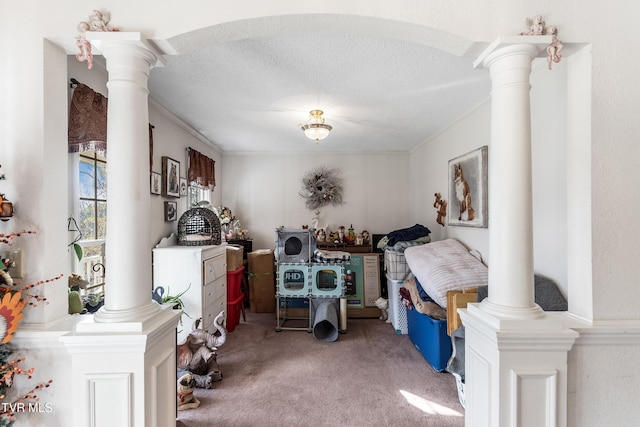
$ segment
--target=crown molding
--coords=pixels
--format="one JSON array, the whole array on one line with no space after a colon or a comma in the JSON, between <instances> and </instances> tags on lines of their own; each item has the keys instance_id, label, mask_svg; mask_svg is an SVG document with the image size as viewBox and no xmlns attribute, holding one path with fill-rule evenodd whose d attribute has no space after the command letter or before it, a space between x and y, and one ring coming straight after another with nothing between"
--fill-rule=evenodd
<instances>
[{"instance_id":1,"label":"crown molding","mask_svg":"<svg viewBox=\"0 0 640 427\"><path fill-rule=\"evenodd\" d=\"M194 137L212 148L221 155L223 151L219 146L196 130L194 128L165 107L150 95L149 96L149 104L155 108L160 114L168 119L173 123Z\"/></svg>"}]
</instances>

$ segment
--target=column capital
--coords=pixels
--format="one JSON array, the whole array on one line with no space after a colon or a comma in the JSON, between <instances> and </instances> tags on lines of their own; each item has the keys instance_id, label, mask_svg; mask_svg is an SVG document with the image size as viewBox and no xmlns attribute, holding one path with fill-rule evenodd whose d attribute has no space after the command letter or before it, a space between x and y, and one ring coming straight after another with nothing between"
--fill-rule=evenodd
<instances>
[{"instance_id":1,"label":"column capital","mask_svg":"<svg viewBox=\"0 0 640 427\"><path fill-rule=\"evenodd\" d=\"M152 56L147 59L151 67L161 67L165 65L163 53L153 46L151 42L144 38L140 32L122 32L116 31L114 32L86 32L86 39L91 43L94 54L101 54L107 56L106 51L112 47L116 46L121 49L128 46L139 50L146 51Z\"/></svg>"},{"instance_id":2,"label":"column capital","mask_svg":"<svg viewBox=\"0 0 640 427\"><path fill-rule=\"evenodd\" d=\"M490 44L478 57L473 64L474 68L484 67L488 69L495 60L506 55L515 54L527 54L532 60L537 57L543 52L545 52L547 46L551 44L553 40L553 36L549 35L541 35L537 36L528 35L524 36L506 36L500 37Z\"/></svg>"}]
</instances>

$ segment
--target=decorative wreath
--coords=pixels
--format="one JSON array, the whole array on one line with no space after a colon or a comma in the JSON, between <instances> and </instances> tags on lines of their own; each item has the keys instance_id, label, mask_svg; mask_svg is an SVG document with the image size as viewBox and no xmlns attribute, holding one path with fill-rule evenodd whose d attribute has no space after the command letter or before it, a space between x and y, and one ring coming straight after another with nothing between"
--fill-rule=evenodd
<instances>
[{"instance_id":1,"label":"decorative wreath","mask_svg":"<svg viewBox=\"0 0 640 427\"><path fill-rule=\"evenodd\" d=\"M339 205L343 203L342 194L342 179L338 176L339 170L322 166L306 172L302 179L303 189L300 196L306 199L305 204L309 209L313 210L329 204L334 205Z\"/></svg>"}]
</instances>

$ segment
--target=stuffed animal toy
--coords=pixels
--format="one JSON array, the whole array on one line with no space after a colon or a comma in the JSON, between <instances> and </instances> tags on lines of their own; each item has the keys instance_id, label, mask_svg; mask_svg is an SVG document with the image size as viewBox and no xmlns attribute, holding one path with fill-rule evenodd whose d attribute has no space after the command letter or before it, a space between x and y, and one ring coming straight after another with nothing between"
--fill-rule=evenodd
<instances>
[{"instance_id":1,"label":"stuffed animal toy","mask_svg":"<svg viewBox=\"0 0 640 427\"><path fill-rule=\"evenodd\" d=\"M442 199L440 193L434 193L435 199L433 206L438 209L436 222L441 225L444 226L444 218L446 218L446 212L447 204L446 200Z\"/></svg>"},{"instance_id":2,"label":"stuffed animal toy","mask_svg":"<svg viewBox=\"0 0 640 427\"><path fill-rule=\"evenodd\" d=\"M386 299L381 297L374 301L374 304L381 310L381 314L380 319L386 321L386 323L391 323L391 319L389 318L388 311L388 299Z\"/></svg>"},{"instance_id":3,"label":"stuffed animal toy","mask_svg":"<svg viewBox=\"0 0 640 427\"><path fill-rule=\"evenodd\" d=\"M177 384L177 409L179 410L194 409L200 406L200 402L194 395L195 384L195 380L191 374L185 374L178 379Z\"/></svg>"}]
</instances>

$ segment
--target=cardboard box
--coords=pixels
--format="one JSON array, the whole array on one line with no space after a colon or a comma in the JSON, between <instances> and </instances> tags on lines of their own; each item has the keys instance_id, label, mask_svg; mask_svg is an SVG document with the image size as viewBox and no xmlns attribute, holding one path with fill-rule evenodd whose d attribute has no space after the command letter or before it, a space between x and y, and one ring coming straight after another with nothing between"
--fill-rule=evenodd
<instances>
[{"instance_id":1,"label":"cardboard box","mask_svg":"<svg viewBox=\"0 0 640 427\"><path fill-rule=\"evenodd\" d=\"M380 286L379 265L380 259L379 254L373 253L357 253L351 255L350 261L346 266L347 271L345 280L347 281L346 285L347 303L349 309L361 309L363 312L368 311L372 317L379 317L380 313L375 304L375 300L381 296ZM350 285L350 277L354 279L355 286ZM375 310L364 310L368 307L376 308Z\"/></svg>"},{"instance_id":2,"label":"cardboard box","mask_svg":"<svg viewBox=\"0 0 640 427\"><path fill-rule=\"evenodd\" d=\"M275 313L276 304L275 291L275 275L273 271L272 272L252 273L249 274L249 299L251 312L258 313Z\"/></svg>"},{"instance_id":3,"label":"cardboard box","mask_svg":"<svg viewBox=\"0 0 640 427\"><path fill-rule=\"evenodd\" d=\"M226 251L227 267L227 271L232 272L238 270L243 264L243 257L244 247L239 245L227 245Z\"/></svg>"},{"instance_id":4,"label":"cardboard box","mask_svg":"<svg viewBox=\"0 0 640 427\"><path fill-rule=\"evenodd\" d=\"M457 311L458 308L466 308L468 303L477 301L477 288L470 288L463 290L453 290L447 291L447 334L450 336L452 332L462 325L462 321Z\"/></svg>"},{"instance_id":5,"label":"cardboard box","mask_svg":"<svg viewBox=\"0 0 640 427\"><path fill-rule=\"evenodd\" d=\"M275 272L275 261L274 254L273 250L269 249L261 249L259 250L253 251L247 254L248 265L248 269L249 273L254 273Z\"/></svg>"},{"instance_id":6,"label":"cardboard box","mask_svg":"<svg viewBox=\"0 0 640 427\"><path fill-rule=\"evenodd\" d=\"M363 262L363 278L364 302L365 307L375 307L375 301L381 296L379 271L380 273L379 264L380 258L378 254L373 253L371 254L362 254Z\"/></svg>"},{"instance_id":7,"label":"cardboard box","mask_svg":"<svg viewBox=\"0 0 640 427\"><path fill-rule=\"evenodd\" d=\"M275 313L276 306L275 291L275 261L273 249L260 249L247 254L249 274L249 293L250 311L257 313Z\"/></svg>"}]
</instances>

